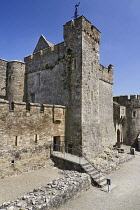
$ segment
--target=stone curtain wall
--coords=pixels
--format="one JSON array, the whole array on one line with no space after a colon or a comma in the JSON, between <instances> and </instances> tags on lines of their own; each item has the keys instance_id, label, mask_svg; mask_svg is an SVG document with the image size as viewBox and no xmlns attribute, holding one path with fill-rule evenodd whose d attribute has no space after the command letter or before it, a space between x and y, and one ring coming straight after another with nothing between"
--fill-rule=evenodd
<instances>
[{"instance_id":1,"label":"stone curtain wall","mask_svg":"<svg viewBox=\"0 0 140 210\"><path fill-rule=\"evenodd\" d=\"M70 199L77 197L81 193L89 189L90 187L90 180L88 175L86 174L81 174L77 172L72 172L65 176L65 177L54 180L50 183L43 187L38 188L40 189L35 189L22 197L17 199L16 201L4 203L0 206L0 209L6 209L4 210L13 209L38 209L45 210L50 209L57 208L66 202Z\"/></svg>"},{"instance_id":2,"label":"stone curtain wall","mask_svg":"<svg viewBox=\"0 0 140 210\"><path fill-rule=\"evenodd\" d=\"M65 77L64 71L63 71L65 59L64 52L64 43L59 43L61 44L58 44L53 47L48 48L27 57L25 57L26 73L26 91L25 95L26 101L31 102L32 102L31 94L35 94L35 102L40 103L55 104L60 105L67 105L67 89L65 86L65 82L67 81Z\"/></svg>"},{"instance_id":3,"label":"stone curtain wall","mask_svg":"<svg viewBox=\"0 0 140 210\"><path fill-rule=\"evenodd\" d=\"M65 128L65 107L57 105L44 105L44 111L40 104L30 104L30 106L24 103L14 103L14 110L9 110L9 102L1 99L0 102L0 151L1 156L0 156L2 168L0 169L3 171L5 167L11 167L12 160L14 160L15 164L23 166L23 169L19 166L20 170L24 171L24 163L26 162L25 167L30 166L31 161L28 159L33 158L36 163L36 166L40 164L38 160L43 160L48 157L50 144L53 142L53 137L58 136L62 137L63 142L59 142L62 146L64 144ZM41 148L42 153L38 152Z\"/></svg>"},{"instance_id":4,"label":"stone curtain wall","mask_svg":"<svg viewBox=\"0 0 140 210\"><path fill-rule=\"evenodd\" d=\"M40 146L36 145L37 146L30 146L30 148L19 148L11 150L0 150L0 178L4 178L5 177L10 176L21 173L26 172L33 170L39 169L47 166L47 161L49 160L50 156L50 149L49 144L45 144L47 145Z\"/></svg>"}]
</instances>

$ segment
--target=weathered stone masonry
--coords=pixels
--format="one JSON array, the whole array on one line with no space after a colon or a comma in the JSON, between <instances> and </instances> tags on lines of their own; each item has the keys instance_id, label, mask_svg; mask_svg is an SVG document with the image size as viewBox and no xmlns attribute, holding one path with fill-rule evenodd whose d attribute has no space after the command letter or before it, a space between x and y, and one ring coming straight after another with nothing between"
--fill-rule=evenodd
<instances>
[{"instance_id":1,"label":"weathered stone masonry","mask_svg":"<svg viewBox=\"0 0 140 210\"><path fill-rule=\"evenodd\" d=\"M52 209L56 209L66 202L70 199L77 197L78 195L87 190L90 188L90 180L87 174L80 174L77 172L71 172L73 173L68 173L65 177L54 180L50 183L43 187L38 188L40 189L35 189L22 197L17 199L17 200L5 203L4 202L1 206L0 204L0 209L6 209L4 210L15 209L39 209L43 210Z\"/></svg>"},{"instance_id":2,"label":"weathered stone masonry","mask_svg":"<svg viewBox=\"0 0 140 210\"><path fill-rule=\"evenodd\" d=\"M74 20L67 22L64 26L64 42L56 45L50 44L50 42L46 41L45 50L41 47L45 45L42 35L36 47L35 53L25 58L26 74L26 100L29 101L36 100L34 102L59 104L67 106L66 125L66 146L75 147L81 148L83 152L87 154L89 157L98 154L105 147L115 143L115 134L113 124L113 118L112 114L113 110L112 99L113 75L113 67L111 64L107 69L100 64L100 53L99 49L100 41L100 31L89 22L85 17L82 16Z\"/></svg>"},{"instance_id":3,"label":"weathered stone masonry","mask_svg":"<svg viewBox=\"0 0 140 210\"><path fill-rule=\"evenodd\" d=\"M116 96L113 98L114 102L114 123L116 130L117 141L128 145L132 145L138 136L140 132L140 95L130 95L130 97L129 99L127 95L121 96Z\"/></svg>"},{"instance_id":4,"label":"weathered stone masonry","mask_svg":"<svg viewBox=\"0 0 140 210\"><path fill-rule=\"evenodd\" d=\"M10 61L0 60L0 111L0 142L2 150L12 150L16 151L19 149L20 157L23 150L27 148L27 153L31 155L29 148L32 147L38 151L37 147L40 146L44 152L43 145L48 145L51 143L63 144L72 148L80 148L89 158L93 158L105 149L106 147L111 146L116 142L115 135L115 130L113 124L113 107L112 99L113 77L113 66L110 65L106 68L100 64L100 31L95 27L83 16L68 22L64 26L64 42L55 45L47 40L41 35L33 54L24 58L25 63L20 61ZM14 153L10 153L6 160L6 156L4 155L6 162L12 159L10 155ZM67 110L65 115L65 106ZM2 154L8 154L8 151ZM13 163L16 164L15 158Z\"/></svg>"},{"instance_id":5,"label":"weathered stone masonry","mask_svg":"<svg viewBox=\"0 0 140 210\"><path fill-rule=\"evenodd\" d=\"M45 166L50 153L50 146L53 142L54 136L60 137L60 144L64 146L65 126L65 107L56 105L55 106L51 105L44 105L43 110L40 104L30 104L30 106L24 103L14 103L14 110L9 110L9 101L0 100L0 161L1 162L0 169L1 173L0 176L11 175L17 172L27 171L41 166Z\"/></svg>"}]
</instances>

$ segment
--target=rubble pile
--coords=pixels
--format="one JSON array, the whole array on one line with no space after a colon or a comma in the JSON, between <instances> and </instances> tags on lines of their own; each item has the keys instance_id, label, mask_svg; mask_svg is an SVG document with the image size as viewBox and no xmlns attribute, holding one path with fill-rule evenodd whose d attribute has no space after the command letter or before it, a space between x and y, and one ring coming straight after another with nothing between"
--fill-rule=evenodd
<instances>
[{"instance_id":1,"label":"rubble pile","mask_svg":"<svg viewBox=\"0 0 140 210\"><path fill-rule=\"evenodd\" d=\"M61 178L54 180L50 183L43 187L38 188L40 189L35 189L22 197L14 201L10 201L2 204L0 207L1 210L39 210L37 209L45 210L49 209L56 208L63 204L70 199L78 196L81 192L85 191L90 188L90 180L88 175L87 174L83 174L76 172L73 171L68 173L62 178Z\"/></svg>"}]
</instances>

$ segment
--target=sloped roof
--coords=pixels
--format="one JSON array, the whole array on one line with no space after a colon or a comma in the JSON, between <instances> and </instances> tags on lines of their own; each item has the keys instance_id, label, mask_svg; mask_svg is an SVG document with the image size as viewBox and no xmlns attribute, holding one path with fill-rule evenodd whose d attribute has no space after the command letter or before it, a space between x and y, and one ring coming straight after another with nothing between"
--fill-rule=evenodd
<instances>
[{"instance_id":1,"label":"sloped roof","mask_svg":"<svg viewBox=\"0 0 140 210\"><path fill-rule=\"evenodd\" d=\"M47 40L46 39L43 35L41 35L35 48L33 53L35 53L41 50L54 46L55 45Z\"/></svg>"}]
</instances>

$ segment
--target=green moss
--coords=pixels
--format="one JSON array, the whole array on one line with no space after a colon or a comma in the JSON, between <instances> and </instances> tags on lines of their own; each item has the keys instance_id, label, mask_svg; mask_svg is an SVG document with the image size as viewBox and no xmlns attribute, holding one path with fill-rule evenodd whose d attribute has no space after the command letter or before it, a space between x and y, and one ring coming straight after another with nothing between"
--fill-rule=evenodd
<instances>
[{"instance_id":1,"label":"green moss","mask_svg":"<svg viewBox=\"0 0 140 210\"><path fill-rule=\"evenodd\" d=\"M47 63L45 67L47 69L48 69L52 70L55 66L50 65L50 67Z\"/></svg>"}]
</instances>

